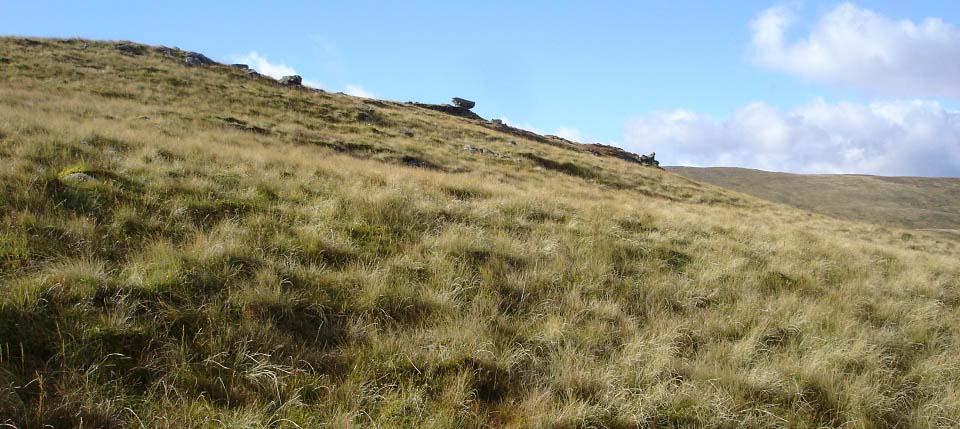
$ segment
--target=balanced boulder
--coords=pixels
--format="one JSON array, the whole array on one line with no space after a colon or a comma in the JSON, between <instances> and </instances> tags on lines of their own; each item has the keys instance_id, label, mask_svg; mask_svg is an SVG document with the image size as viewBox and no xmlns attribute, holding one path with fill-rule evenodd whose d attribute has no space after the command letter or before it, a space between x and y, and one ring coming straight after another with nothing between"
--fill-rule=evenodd
<instances>
[{"instance_id":1,"label":"balanced boulder","mask_svg":"<svg viewBox=\"0 0 960 429\"><path fill-rule=\"evenodd\" d=\"M453 97L452 100L453 104L457 107L463 108L468 110L473 108L477 104L473 101L457 97Z\"/></svg>"}]
</instances>

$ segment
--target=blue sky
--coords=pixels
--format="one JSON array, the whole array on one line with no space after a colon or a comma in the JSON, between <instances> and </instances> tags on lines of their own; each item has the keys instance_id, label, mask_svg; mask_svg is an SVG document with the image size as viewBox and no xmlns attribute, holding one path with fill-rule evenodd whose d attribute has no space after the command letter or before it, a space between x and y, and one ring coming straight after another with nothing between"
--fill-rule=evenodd
<instances>
[{"instance_id":1,"label":"blue sky","mask_svg":"<svg viewBox=\"0 0 960 429\"><path fill-rule=\"evenodd\" d=\"M959 68L953 42L960 42L960 3L939 1L779 2L764 1L580 2L537 1L472 3L431 1L378 2L358 1L289 2L153 2L141 5L115 1L60 2L0 0L0 34L126 40L197 50L223 62L259 59L274 70L293 71L326 90L350 92L403 101L446 102L453 96L475 99L479 114L545 133L558 133L581 141L613 143L638 151L657 150L667 164L734 165L789 171L935 175L960 175L960 159L932 159L938 152L953 149L960 154L957 94L950 90L949 76L940 86L921 82L937 82L936 70ZM887 62L849 62L850 52L874 49ZM844 162L816 163L820 150L842 154ZM932 122L917 131L903 121L918 114ZM758 43L758 37L771 32L785 39L776 44ZM825 43L838 57L817 56ZM933 137L923 134L930 126L947 130ZM888 37L891 28L904 28L902 38ZM874 121L875 129L862 130L854 126ZM932 16L945 26L923 25ZM766 15L766 31L754 25ZM875 143L899 132L899 140ZM935 62L929 67L913 67L919 61ZM902 117L891 118L888 112L899 109ZM905 22L930 31L913 31ZM909 169L896 160L911 159ZM791 25L776 26L786 16Z\"/></svg>"}]
</instances>

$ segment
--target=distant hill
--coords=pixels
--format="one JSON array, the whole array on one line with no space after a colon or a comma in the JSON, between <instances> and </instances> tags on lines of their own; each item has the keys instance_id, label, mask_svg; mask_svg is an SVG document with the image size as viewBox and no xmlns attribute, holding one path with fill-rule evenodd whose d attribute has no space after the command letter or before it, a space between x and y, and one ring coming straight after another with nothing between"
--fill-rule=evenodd
<instances>
[{"instance_id":1,"label":"distant hill","mask_svg":"<svg viewBox=\"0 0 960 429\"><path fill-rule=\"evenodd\" d=\"M776 202L844 219L868 222L911 229L960 230L960 178L888 177L864 175L810 175L770 172L752 169L720 167L705 168L689 167L666 167L671 171L693 179Z\"/></svg>"}]
</instances>

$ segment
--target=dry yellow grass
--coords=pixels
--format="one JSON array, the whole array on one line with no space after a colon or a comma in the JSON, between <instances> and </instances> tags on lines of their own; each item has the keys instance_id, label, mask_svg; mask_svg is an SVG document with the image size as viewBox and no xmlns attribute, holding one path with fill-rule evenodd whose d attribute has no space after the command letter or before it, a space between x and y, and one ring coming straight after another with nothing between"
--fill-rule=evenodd
<instances>
[{"instance_id":1,"label":"dry yellow grass","mask_svg":"<svg viewBox=\"0 0 960 429\"><path fill-rule=\"evenodd\" d=\"M952 427L960 424L960 273L956 243L917 233L826 218L690 181L674 174L502 134L481 123L415 107L281 87L222 66L191 68L150 48L136 56L122 56L111 42L0 39L0 361L0 422L22 427L320 427ZM569 166L555 171L537 166L528 153ZM84 183L64 176L81 171L98 180ZM470 153L463 146L483 147L502 156Z\"/></svg>"}]
</instances>

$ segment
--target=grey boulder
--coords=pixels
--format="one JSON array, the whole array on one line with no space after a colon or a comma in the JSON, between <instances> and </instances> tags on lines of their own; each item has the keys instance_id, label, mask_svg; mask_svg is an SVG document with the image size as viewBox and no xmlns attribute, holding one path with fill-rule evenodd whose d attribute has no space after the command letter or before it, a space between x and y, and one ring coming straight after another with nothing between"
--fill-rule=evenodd
<instances>
[{"instance_id":1,"label":"grey boulder","mask_svg":"<svg viewBox=\"0 0 960 429\"><path fill-rule=\"evenodd\" d=\"M302 77L298 75L293 75L291 76L285 76L280 79L279 83L284 86L302 86Z\"/></svg>"},{"instance_id":2,"label":"grey boulder","mask_svg":"<svg viewBox=\"0 0 960 429\"><path fill-rule=\"evenodd\" d=\"M194 52L188 52L186 55L184 60L187 65L192 66L205 66L215 64L215 62L209 58L202 54Z\"/></svg>"}]
</instances>

